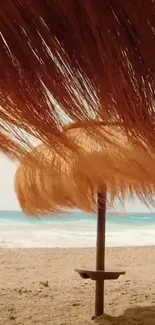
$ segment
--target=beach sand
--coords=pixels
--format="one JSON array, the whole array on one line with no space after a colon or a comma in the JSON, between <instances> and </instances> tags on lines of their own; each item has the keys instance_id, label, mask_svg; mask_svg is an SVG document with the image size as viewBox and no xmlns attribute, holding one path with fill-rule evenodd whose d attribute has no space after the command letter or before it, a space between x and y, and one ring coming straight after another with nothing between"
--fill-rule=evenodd
<instances>
[{"instance_id":1,"label":"beach sand","mask_svg":"<svg viewBox=\"0 0 155 325\"><path fill-rule=\"evenodd\" d=\"M94 314L94 282L90 280L83 280L74 272L74 268L79 267L93 267L95 264L95 249L0 249L0 324L7 325L30 325L34 324L41 325L88 325L92 324L105 325L155 325L155 247L142 247L140 248L108 248L106 251L106 264L108 268L121 268L126 270L126 275L115 281L107 281L105 289L106 294L105 301L106 306L105 311L109 316L96 320L90 320Z\"/></svg>"}]
</instances>

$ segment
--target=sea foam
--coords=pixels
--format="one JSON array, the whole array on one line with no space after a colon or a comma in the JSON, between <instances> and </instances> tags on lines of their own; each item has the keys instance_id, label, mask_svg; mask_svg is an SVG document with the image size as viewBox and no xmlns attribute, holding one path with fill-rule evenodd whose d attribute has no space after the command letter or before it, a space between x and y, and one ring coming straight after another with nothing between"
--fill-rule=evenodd
<instances>
[{"instance_id":1,"label":"sea foam","mask_svg":"<svg viewBox=\"0 0 155 325\"><path fill-rule=\"evenodd\" d=\"M0 211L0 247L15 248L46 247L95 247L96 243L96 228L97 220L95 215L77 212L69 213L65 215L61 216L36 219L31 218L29 219L20 212L4 212ZM155 214L107 214L106 223L106 246L110 247L123 246L136 246L155 245Z\"/></svg>"}]
</instances>

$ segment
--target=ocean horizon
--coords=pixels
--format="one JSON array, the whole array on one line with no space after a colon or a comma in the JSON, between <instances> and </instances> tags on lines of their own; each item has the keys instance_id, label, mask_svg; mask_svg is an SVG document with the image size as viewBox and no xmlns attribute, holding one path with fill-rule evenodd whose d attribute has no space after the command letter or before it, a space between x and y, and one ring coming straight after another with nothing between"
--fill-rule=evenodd
<instances>
[{"instance_id":1,"label":"ocean horizon","mask_svg":"<svg viewBox=\"0 0 155 325\"><path fill-rule=\"evenodd\" d=\"M96 232L97 218L95 214L84 213L79 211L67 212L56 216L40 217L39 219L25 216L21 211L0 211L0 247L11 248L31 248L74 247L96 247ZM106 247L144 246L155 245L155 213L120 213L108 212L106 218Z\"/></svg>"}]
</instances>

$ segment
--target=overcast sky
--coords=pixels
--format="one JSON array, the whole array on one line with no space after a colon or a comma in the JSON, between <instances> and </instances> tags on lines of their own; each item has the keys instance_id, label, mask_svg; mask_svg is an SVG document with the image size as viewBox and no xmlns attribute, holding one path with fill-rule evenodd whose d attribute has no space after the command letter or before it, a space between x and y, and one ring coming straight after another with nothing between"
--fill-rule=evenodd
<instances>
[{"instance_id":1,"label":"overcast sky","mask_svg":"<svg viewBox=\"0 0 155 325\"><path fill-rule=\"evenodd\" d=\"M4 156L0 155L0 210L20 210L20 209L14 190L14 175L16 171L17 166L7 158ZM147 207L136 200L134 202L130 202L130 200L127 201L125 209L128 211L133 212L149 212L149 210ZM123 210L119 206L118 210ZM150 210L155 211L155 208Z\"/></svg>"},{"instance_id":2,"label":"overcast sky","mask_svg":"<svg viewBox=\"0 0 155 325\"><path fill-rule=\"evenodd\" d=\"M13 182L14 178L14 175L16 171L16 165L7 158L4 156L0 155L0 210L18 210L20 209L14 190L14 186Z\"/></svg>"}]
</instances>

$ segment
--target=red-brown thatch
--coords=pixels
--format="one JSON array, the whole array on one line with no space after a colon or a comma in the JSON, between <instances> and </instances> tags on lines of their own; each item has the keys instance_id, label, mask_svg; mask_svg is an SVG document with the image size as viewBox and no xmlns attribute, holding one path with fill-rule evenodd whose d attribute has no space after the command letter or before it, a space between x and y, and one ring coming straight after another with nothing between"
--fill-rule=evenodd
<instances>
[{"instance_id":1,"label":"red-brown thatch","mask_svg":"<svg viewBox=\"0 0 155 325\"><path fill-rule=\"evenodd\" d=\"M86 211L95 211L96 207L96 195L97 191L101 191L105 184L109 192L108 201L111 206L117 197L123 201L127 195L136 195L142 200L153 203L153 198L155 186L155 181L154 162L155 156L145 147L131 142L126 137L120 127L105 127L96 125L82 129L76 125L70 125L70 127L65 131L71 139L74 139L75 143L80 149L77 153L67 149L64 157L57 154L55 150L44 145L40 145L30 154L25 159L17 171L15 179L15 188L19 201L24 212L32 215L43 213L53 213L63 211L67 208L77 208ZM33 157L37 155L39 162L36 167L29 164L33 152ZM93 130L98 137L90 137ZM102 141L102 136L106 139L104 143Z\"/></svg>"},{"instance_id":2,"label":"red-brown thatch","mask_svg":"<svg viewBox=\"0 0 155 325\"><path fill-rule=\"evenodd\" d=\"M61 130L66 121L81 122L94 118L98 120L122 123L125 130L130 135L140 134L154 148L154 113L155 91L155 62L154 58L155 48L155 0L136 1L132 0L127 1L123 0L66 0L9 0L1 2L0 17L0 126L8 125L8 134L16 126L18 130L19 145L23 155L25 146L21 131L24 130L40 139L43 143L57 147L60 142L67 146L68 142Z\"/></svg>"}]
</instances>

